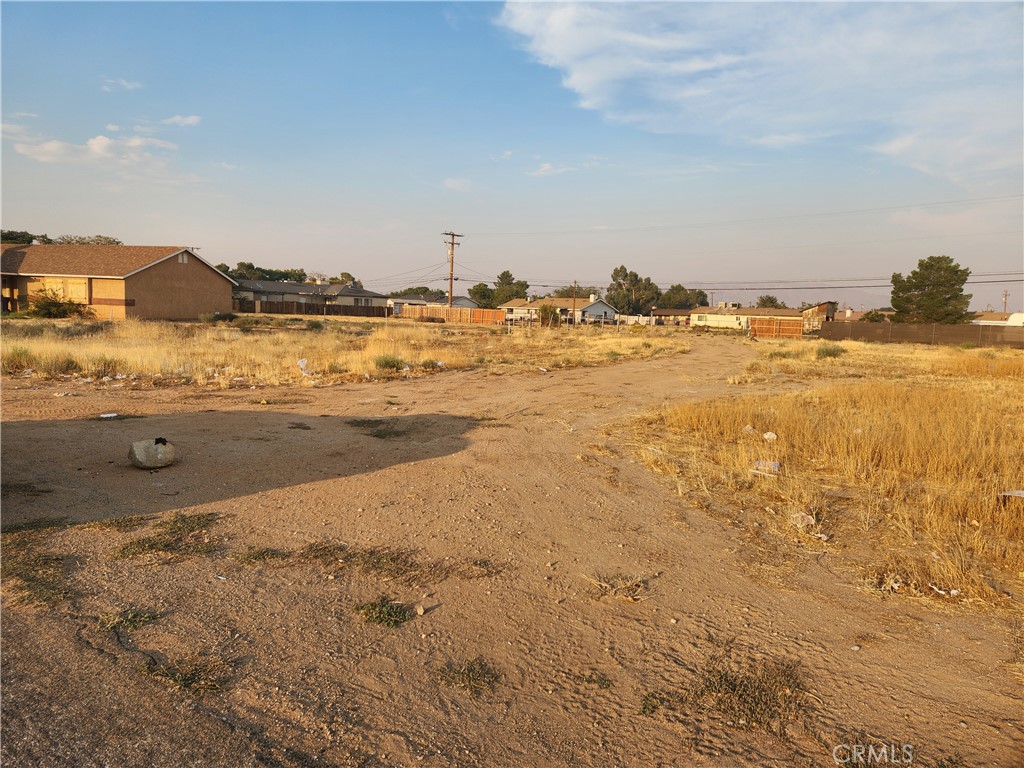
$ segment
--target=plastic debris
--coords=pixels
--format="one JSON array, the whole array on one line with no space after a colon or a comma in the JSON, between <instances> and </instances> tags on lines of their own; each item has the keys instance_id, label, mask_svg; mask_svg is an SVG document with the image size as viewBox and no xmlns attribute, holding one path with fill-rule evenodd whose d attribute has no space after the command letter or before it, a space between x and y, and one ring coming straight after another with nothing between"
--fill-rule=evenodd
<instances>
[{"instance_id":1,"label":"plastic debris","mask_svg":"<svg viewBox=\"0 0 1024 768\"><path fill-rule=\"evenodd\" d=\"M763 437L767 442L773 442L777 440L778 437L776 433L768 431L770 432L764 432Z\"/></svg>"},{"instance_id":2,"label":"plastic debris","mask_svg":"<svg viewBox=\"0 0 1024 768\"><path fill-rule=\"evenodd\" d=\"M742 431L746 434L756 434L757 430L751 425L749 424L744 427Z\"/></svg>"},{"instance_id":3,"label":"plastic debris","mask_svg":"<svg viewBox=\"0 0 1024 768\"><path fill-rule=\"evenodd\" d=\"M100 419L113 419L115 418L120 414L116 413L104 413L99 416Z\"/></svg>"}]
</instances>

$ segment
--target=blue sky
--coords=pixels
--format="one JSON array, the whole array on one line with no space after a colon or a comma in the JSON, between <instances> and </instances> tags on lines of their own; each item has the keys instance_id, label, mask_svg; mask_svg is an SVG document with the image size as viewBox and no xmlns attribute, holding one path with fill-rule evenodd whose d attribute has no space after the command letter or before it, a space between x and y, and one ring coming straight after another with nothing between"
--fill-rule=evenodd
<instances>
[{"instance_id":1,"label":"blue sky","mask_svg":"<svg viewBox=\"0 0 1024 768\"><path fill-rule=\"evenodd\" d=\"M466 234L457 252L458 293L507 269L537 289L573 283L606 285L620 263L660 283L714 289L715 300L750 301L768 292L794 303L831 299L872 306L888 304L888 289L847 287L876 284L932 255L949 255L988 282L970 285L974 308L999 307L1006 288L1011 309L1023 309L1024 6L1020 3L966 4L628 3L2 3L3 227L49 234L111 234L128 243L193 245L212 263L245 262L333 274L349 270L376 291L447 283L446 229Z\"/></svg>"}]
</instances>

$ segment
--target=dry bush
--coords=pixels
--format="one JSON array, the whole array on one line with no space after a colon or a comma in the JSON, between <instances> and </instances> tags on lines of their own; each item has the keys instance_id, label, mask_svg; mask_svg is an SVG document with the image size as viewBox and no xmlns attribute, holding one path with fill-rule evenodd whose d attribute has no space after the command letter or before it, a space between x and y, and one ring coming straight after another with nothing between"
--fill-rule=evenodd
<instances>
[{"instance_id":1,"label":"dry bush","mask_svg":"<svg viewBox=\"0 0 1024 768\"><path fill-rule=\"evenodd\" d=\"M638 440L647 465L676 478L680 492L705 500L707 508L723 505L763 510L761 522L769 530L820 541L840 540L849 556L866 569L877 586L899 583L895 589L932 595L993 596L985 574L993 568L1014 574L1024 571L1024 515L1003 505L999 493L1020 487L1024 452L1024 400L1020 397L1024 356L1014 351L980 351L922 350L915 358L898 354L885 363L870 350L860 362L857 353L822 359L806 354L772 358L790 364L813 366L853 365L866 380L780 395L735 397L672 407L640 424ZM886 374L894 369L915 374L896 381Z\"/></svg>"}]
</instances>

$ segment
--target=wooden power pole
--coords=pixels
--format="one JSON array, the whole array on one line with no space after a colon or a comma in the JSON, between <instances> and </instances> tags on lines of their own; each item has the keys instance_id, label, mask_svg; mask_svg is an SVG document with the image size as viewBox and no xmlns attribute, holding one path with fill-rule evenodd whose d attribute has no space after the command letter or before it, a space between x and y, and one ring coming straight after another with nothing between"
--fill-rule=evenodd
<instances>
[{"instance_id":1,"label":"wooden power pole","mask_svg":"<svg viewBox=\"0 0 1024 768\"><path fill-rule=\"evenodd\" d=\"M453 297L454 269L454 257L455 249L460 243L456 242L456 238L464 237L464 235L449 231L442 234L448 237L449 273L448 307L452 307Z\"/></svg>"}]
</instances>

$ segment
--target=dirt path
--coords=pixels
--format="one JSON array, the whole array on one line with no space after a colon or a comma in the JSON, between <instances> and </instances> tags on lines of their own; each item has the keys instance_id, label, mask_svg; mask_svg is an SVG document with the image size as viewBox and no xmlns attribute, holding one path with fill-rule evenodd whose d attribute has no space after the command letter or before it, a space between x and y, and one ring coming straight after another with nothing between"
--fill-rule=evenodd
<instances>
[{"instance_id":1,"label":"dirt path","mask_svg":"<svg viewBox=\"0 0 1024 768\"><path fill-rule=\"evenodd\" d=\"M219 551L170 561L158 555L113 559L115 549L145 533L80 526L57 530L41 546L59 556L77 596L49 608L15 604L5 585L3 633L3 760L5 766L258 766L355 765L378 766L825 766L850 755L840 745L910 748L918 765L1021 766L1024 745L1019 665L1024 641L1005 615L953 613L927 601L882 599L829 569L829 561L788 550L769 563L735 528L684 506L671 487L640 465L613 426L665 402L721 395L754 352L737 339L697 338L690 354L639 363L502 377L473 372L344 387L216 391L97 389L3 381L3 528L49 516L96 522L126 515L219 514L206 535ZM805 716L782 737L712 708L671 704L673 692L687 692L729 640L735 669L761 669L765 659L795 659L809 692ZM327 562L271 561L243 565L234 557L253 546L292 551L317 543L414 549L425 568L410 580ZM197 655L229 662L224 689L196 699L140 672L142 667ZM437 668L479 657L502 675L493 693L476 698L438 683ZM126 466L128 443L157 435L173 441L182 455L174 466L152 474ZM366 624L352 608L383 593L425 610L397 630ZM131 606L160 612L160 619L121 637L97 627L97 616ZM649 587L640 603L594 595L595 576L643 578ZM106 411L145 417L96 421Z\"/></svg>"}]
</instances>

